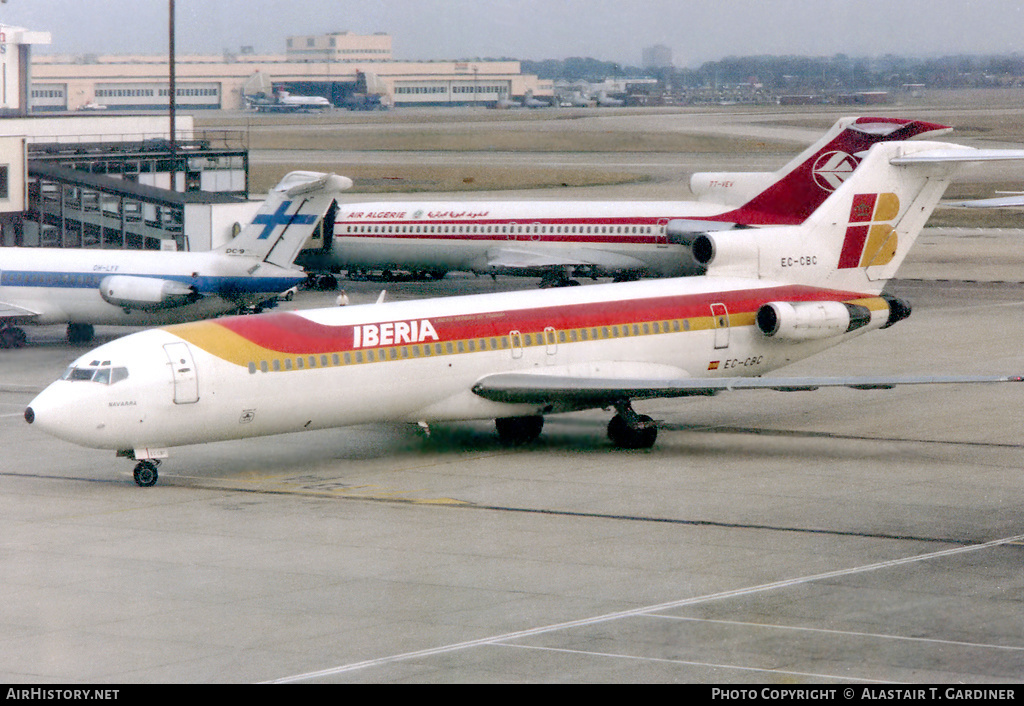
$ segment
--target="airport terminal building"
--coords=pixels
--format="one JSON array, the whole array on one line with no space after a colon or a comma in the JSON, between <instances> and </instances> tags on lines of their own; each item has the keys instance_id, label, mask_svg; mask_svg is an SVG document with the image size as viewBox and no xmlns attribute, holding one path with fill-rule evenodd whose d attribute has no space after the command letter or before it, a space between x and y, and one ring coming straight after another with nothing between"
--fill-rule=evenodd
<instances>
[{"instance_id":1,"label":"airport terminal building","mask_svg":"<svg viewBox=\"0 0 1024 706\"><path fill-rule=\"evenodd\" d=\"M503 99L553 96L553 83L522 74L519 61L452 61L420 62L394 61L389 34L367 35L339 32L333 34L288 37L286 53L279 55L257 55L246 49L221 55L176 57L176 105L183 110L240 110L246 107L247 88L258 77L266 77L273 86L302 96L323 96L336 106L346 106L353 97L370 92L382 94L386 105L407 106L491 105ZM36 112L100 109L139 110L167 110L169 103L167 56L88 55L75 57L35 55L32 59L31 111Z\"/></svg>"}]
</instances>

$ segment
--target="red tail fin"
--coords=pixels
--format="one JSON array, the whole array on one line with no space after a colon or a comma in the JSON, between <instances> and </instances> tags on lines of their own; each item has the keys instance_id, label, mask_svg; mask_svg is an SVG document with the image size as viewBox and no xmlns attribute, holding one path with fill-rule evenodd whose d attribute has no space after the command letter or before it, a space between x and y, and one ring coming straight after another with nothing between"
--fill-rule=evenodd
<instances>
[{"instance_id":1,"label":"red tail fin","mask_svg":"<svg viewBox=\"0 0 1024 706\"><path fill-rule=\"evenodd\" d=\"M870 147L878 142L902 141L925 134L932 136L950 131L951 127L922 121L893 118L860 117L844 119L837 123L840 132L830 139L828 135L778 172L780 178L741 207L710 219L749 225L799 225L829 197L854 170Z\"/></svg>"}]
</instances>

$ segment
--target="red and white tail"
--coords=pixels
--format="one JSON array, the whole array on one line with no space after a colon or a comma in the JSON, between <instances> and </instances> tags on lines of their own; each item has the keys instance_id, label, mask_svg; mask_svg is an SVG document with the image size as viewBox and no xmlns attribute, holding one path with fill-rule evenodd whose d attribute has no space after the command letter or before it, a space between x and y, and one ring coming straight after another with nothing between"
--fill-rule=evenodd
<instances>
[{"instance_id":1,"label":"red and white tail","mask_svg":"<svg viewBox=\"0 0 1024 706\"><path fill-rule=\"evenodd\" d=\"M771 173L697 173L691 179L691 189L703 201L714 201L736 209L715 217L711 220L750 225L795 225L803 222L850 176L872 145L882 142L904 141L924 135L931 137L949 132L952 127L920 121L894 118L847 117L841 119L820 139L778 171Z\"/></svg>"},{"instance_id":2,"label":"red and white tail","mask_svg":"<svg viewBox=\"0 0 1024 706\"><path fill-rule=\"evenodd\" d=\"M896 273L961 163L1003 160L1024 160L1024 150L984 150L938 142L893 142L873 145L855 172L801 225L705 233L693 243L695 259L708 266L708 275L755 277L854 292L878 293Z\"/></svg>"}]
</instances>

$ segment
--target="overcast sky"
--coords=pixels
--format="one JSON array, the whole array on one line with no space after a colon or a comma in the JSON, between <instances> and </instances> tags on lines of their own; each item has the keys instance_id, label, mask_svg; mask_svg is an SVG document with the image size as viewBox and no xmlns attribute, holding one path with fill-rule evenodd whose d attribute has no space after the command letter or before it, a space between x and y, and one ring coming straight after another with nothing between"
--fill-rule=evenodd
<instances>
[{"instance_id":1,"label":"overcast sky","mask_svg":"<svg viewBox=\"0 0 1024 706\"><path fill-rule=\"evenodd\" d=\"M178 53L218 53L248 44L258 53L284 53L286 36L349 30L358 33L384 32L392 35L395 59L419 60L508 57L533 60L585 56L639 66L642 48L660 43L672 49L676 66L692 66L733 55L755 54L829 56L842 52L851 56L976 54L1024 51L1024 0L715 0L503 0L497 3L486 0L176 0ZM0 23L52 33L52 45L35 49L49 53L165 53L167 49L167 0L6 0L0 7Z\"/></svg>"}]
</instances>

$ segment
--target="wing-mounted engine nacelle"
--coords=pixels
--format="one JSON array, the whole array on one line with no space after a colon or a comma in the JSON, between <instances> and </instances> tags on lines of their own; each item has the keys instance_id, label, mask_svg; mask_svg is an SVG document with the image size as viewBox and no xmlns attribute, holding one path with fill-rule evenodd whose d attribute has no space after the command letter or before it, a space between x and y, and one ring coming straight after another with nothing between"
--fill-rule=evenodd
<instances>
[{"instance_id":1,"label":"wing-mounted engine nacelle","mask_svg":"<svg viewBox=\"0 0 1024 706\"><path fill-rule=\"evenodd\" d=\"M784 341L805 341L829 338L861 329L867 330L885 328L910 315L910 305L903 301L886 295L847 302L832 301L770 302L760 306L755 318L755 325L764 336Z\"/></svg>"},{"instance_id":2,"label":"wing-mounted engine nacelle","mask_svg":"<svg viewBox=\"0 0 1024 706\"><path fill-rule=\"evenodd\" d=\"M738 207L743 205L772 185L778 177L773 173L763 173L753 172L749 173L715 172L713 173L695 173L690 177L690 189L699 201L711 202L727 206Z\"/></svg>"},{"instance_id":3,"label":"wing-mounted engine nacelle","mask_svg":"<svg viewBox=\"0 0 1024 706\"><path fill-rule=\"evenodd\" d=\"M127 309L135 309L148 311L182 306L197 300L200 296L193 286L178 281L156 278L125 275L114 275L103 278L100 285L100 294L107 303Z\"/></svg>"}]
</instances>

